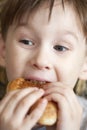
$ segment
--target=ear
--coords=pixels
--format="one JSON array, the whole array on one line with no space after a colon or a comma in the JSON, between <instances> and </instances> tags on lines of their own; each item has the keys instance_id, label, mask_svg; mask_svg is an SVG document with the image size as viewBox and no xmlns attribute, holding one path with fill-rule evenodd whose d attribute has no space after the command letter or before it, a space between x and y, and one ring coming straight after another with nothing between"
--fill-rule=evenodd
<instances>
[{"instance_id":1,"label":"ear","mask_svg":"<svg viewBox=\"0 0 87 130\"><path fill-rule=\"evenodd\" d=\"M3 39L0 33L0 66L6 67L5 66L5 44Z\"/></svg>"},{"instance_id":2,"label":"ear","mask_svg":"<svg viewBox=\"0 0 87 130\"><path fill-rule=\"evenodd\" d=\"M79 79L83 80L87 80L87 57L86 55L85 61L82 68L81 73L79 77Z\"/></svg>"}]
</instances>

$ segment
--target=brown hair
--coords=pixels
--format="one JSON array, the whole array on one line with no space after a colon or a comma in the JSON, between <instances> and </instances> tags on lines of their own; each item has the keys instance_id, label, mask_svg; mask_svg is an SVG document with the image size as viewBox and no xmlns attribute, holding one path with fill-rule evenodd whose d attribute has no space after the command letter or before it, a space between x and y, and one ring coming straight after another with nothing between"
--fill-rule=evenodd
<instances>
[{"instance_id":1,"label":"brown hair","mask_svg":"<svg viewBox=\"0 0 87 130\"><path fill-rule=\"evenodd\" d=\"M52 10L54 3L57 0L6 0L5 5L3 7L1 14L1 31L3 38L5 38L9 27L13 22L19 22L20 20L27 12L30 13L39 7L40 7L41 4L47 2L48 2L49 6L49 18L50 18ZM87 35L87 0L60 0L58 0L62 2L62 5L64 9L64 5L65 1L67 1L71 6L72 4L79 18L80 19L84 34Z\"/></svg>"}]
</instances>

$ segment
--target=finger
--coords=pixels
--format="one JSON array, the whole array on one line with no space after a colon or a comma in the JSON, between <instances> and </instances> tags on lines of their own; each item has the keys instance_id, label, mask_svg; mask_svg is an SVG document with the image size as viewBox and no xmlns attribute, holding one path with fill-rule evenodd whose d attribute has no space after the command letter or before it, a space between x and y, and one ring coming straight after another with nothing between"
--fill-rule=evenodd
<instances>
[{"instance_id":1,"label":"finger","mask_svg":"<svg viewBox=\"0 0 87 130\"><path fill-rule=\"evenodd\" d=\"M69 100L71 101L68 100L71 99L71 97L67 97L70 98L67 100L66 101L66 97L60 94L56 93L53 93L45 97L49 100L47 101L51 100L55 101L58 105L59 109L60 112L58 112L62 115L60 117L64 116L65 118L67 116L70 120L72 117L72 119L77 116L77 111L80 113L82 113L82 109L79 103L78 104L77 99L75 99L76 101ZM67 114L67 112L69 113L71 114Z\"/></svg>"},{"instance_id":2,"label":"finger","mask_svg":"<svg viewBox=\"0 0 87 130\"><path fill-rule=\"evenodd\" d=\"M32 105L36 103L36 101L42 97L44 93L45 92L41 89L37 89L39 90L36 90L28 94L21 100L20 100L19 104L15 109L14 114L15 112L14 116L14 120L18 119L20 119L16 121L18 122L22 122L25 117L25 116L28 112Z\"/></svg>"},{"instance_id":3,"label":"finger","mask_svg":"<svg viewBox=\"0 0 87 130\"><path fill-rule=\"evenodd\" d=\"M31 129L34 125L35 127L35 125L38 121L44 112L45 109L47 105L47 100L46 99L42 99L42 101L41 99L38 105L31 113L31 114L26 117L24 122L23 125L24 128L27 129ZM25 127L26 127L27 128L25 128Z\"/></svg>"},{"instance_id":4,"label":"finger","mask_svg":"<svg viewBox=\"0 0 87 130\"><path fill-rule=\"evenodd\" d=\"M18 106L18 103L20 100L21 99L27 94L37 89L38 88L25 88L27 89L23 89L15 92L11 95L9 99L6 103L5 105L4 103L4 107L1 113L2 116L3 114L3 117L7 117L4 119L7 119L11 117L16 106L17 104Z\"/></svg>"},{"instance_id":5,"label":"finger","mask_svg":"<svg viewBox=\"0 0 87 130\"><path fill-rule=\"evenodd\" d=\"M59 88L60 87L65 88L67 87L65 86L69 86L61 83L61 82L55 82L51 83L48 83L44 85L43 86L44 89L47 89L52 88L57 86Z\"/></svg>"},{"instance_id":6,"label":"finger","mask_svg":"<svg viewBox=\"0 0 87 130\"><path fill-rule=\"evenodd\" d=\"M13 95L20 90L16 90L14 91L8 92L0 102L0 113L1 113L3 109L8 102L12 96Z\"/></svg>"},{"instance_id":7,"label":"finger","mask_svg":"<svg viewBox=\"0 0 87 130\"><path fill-rule=\"evenodd\" d=\"M54 86L56 87L52 87L45 90L45 96L48 95L53 94L51 93L60 94L62 96L64 96L66 100L69 104L73 112L74 111L76 110L74 106L78 107L79 103L75 94L72 88L65 87L67 88L62 87Z\"/></svg>"},{"instance_id":8,"label":"finger","mask_svg":"<svg viewBox=\"0 0 87 130\"><path fill-rule=\"evenodd\" d=\"M65 117L68 117L67 111L69 114L71 110L70 107L69 103L67 101L64 96L61 96L63 95L53 93L53 94L46 96L45 99L46 97L49 102L50 100L56 102L58 107L58 116L59 118L63 117L67 118ZM60 115L60 116L59 117L59 115Z\"/></svg>"}]
</instances>

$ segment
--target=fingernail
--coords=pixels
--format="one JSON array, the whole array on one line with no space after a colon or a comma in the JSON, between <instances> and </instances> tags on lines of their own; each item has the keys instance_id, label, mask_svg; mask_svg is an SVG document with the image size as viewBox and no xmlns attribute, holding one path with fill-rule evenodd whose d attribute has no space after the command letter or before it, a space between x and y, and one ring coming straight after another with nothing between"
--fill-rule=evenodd
<instances>
[{"instance_id":1,"label":"fingernail","mask_svg":"<svg viewBox=\"0 0 87 130\"><path fill-rule=\"evenodd\" d=\"M47 99L43 98L42 101L43 104L47 102Z\"/></svg>"},{"instance_id":2,"label":"fingernail","mask_svg":"<svg viewBox=\"0 0 87 130\"><path fill-rule=\"evenodd\" d=\"M39 89L40 92L44 92L44 90L43 89Z\"/></svg>"}]
</instances>

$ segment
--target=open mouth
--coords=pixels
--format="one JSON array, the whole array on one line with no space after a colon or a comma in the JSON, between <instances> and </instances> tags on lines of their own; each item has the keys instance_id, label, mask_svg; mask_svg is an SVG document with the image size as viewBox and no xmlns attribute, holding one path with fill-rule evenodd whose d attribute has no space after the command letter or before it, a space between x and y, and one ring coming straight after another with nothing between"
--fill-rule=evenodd
<instances>
[{"instance_id":1,"label":"open mouth","mask_svg":"<svg viewBox=\"0 0 87 130\"><path fill-rule=\"evenodd\" d=\"M45 85L46 84L50 82L46 81L42 81L31 79L27 79L27 81L28 81L35 84Z\"/></svg>"}]
</instances>

